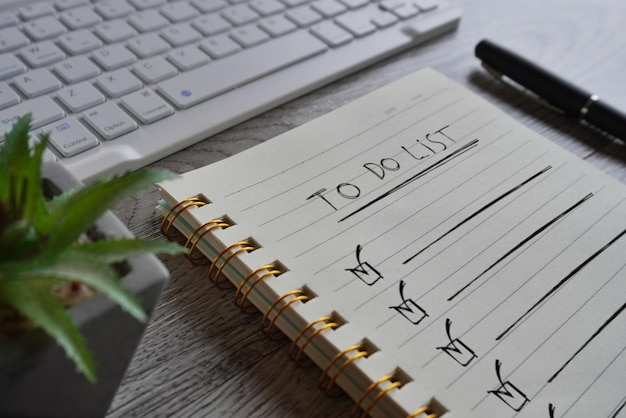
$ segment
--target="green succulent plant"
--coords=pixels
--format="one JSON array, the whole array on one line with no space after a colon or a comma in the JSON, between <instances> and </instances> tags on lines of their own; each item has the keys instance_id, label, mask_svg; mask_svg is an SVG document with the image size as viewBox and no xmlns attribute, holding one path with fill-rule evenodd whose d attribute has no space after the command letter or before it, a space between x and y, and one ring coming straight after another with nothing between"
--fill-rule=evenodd
<instances>
[{"instance_id":1,"label":"green succulent plant","mask_svg":"<svg viewBox=\"0 0 626 418\"><path fill-rule=\"evenodd\" d=\"M40 327L62 346L69 358L74 361L78 370L92 382L96 380L96 366L93 357L64 305L54 293L53 289L68 283L74 286L86 286L96 292L102 292L138 320L145 321L147 317L139 302L122 284L119 263L130 257L147 253L179 253L183 248L175 243L142 239L84 240L85 232L91 228L99 217L123 198L156 182L173 177L171 173L161 170L145 169L106 179L98 180L88 185L51 197L45 196L41 175L41 161L47 142L46 136L32 148L28 145L30 114L18 120L0 148L0 312L12 310L28 320L35 327Z\"/></svg>"}]
</instances>

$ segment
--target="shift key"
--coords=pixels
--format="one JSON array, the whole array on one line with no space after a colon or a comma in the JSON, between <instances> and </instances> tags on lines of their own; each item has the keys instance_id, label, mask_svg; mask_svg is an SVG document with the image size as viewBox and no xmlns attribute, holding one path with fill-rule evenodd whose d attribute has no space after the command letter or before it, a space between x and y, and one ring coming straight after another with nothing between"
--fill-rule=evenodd
<instances>
[{"instance_id":1,"label":"shift key","mask_svg":"<svg viewBox=\"0 0 626 418\"><path fill-rule=\"evenodd\" d=\"M82 115L85 121L99 134L104 138L108 140L114 139L137 128L137 123L114 103L107 102L103 104L86 111Z\"/></svg>"},{"instance_id":2,"label":"shift key","mask_svg":"<svg viewBox=\"0 0 626 418\"><path fill-rule=\"evenodd\" d=\"M100 141L90 132L74 117L68 117L42 129L42 132L49 135L50 144L61 154L65 157L71 157L98 145Z\"/></svg>"},{"instance_id":3,"label":"shift key","mask_svg":"<svg viewBox=\"0 0 626 418\"><path fill-rule=\"evenodd\" d=\"M14 123L21 117L28 113L32 113L32 117L30 125L31 129L35 129L65 117L65 112L47 96L25 101L19 104L1 111L0 112L0 141L4 140L4 135L12 129Z\"/></svg>"}]
</instances>

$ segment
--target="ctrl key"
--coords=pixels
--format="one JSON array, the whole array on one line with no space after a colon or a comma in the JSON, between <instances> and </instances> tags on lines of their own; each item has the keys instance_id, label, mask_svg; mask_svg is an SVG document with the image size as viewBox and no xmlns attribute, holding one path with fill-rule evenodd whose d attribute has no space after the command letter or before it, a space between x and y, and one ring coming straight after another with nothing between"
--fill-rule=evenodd
<instances>
[{"instance_id":1,"label":"ctrl key","mask_svg":"<svg viewBox=\"0 0 626 418\"><path fill-rule=\"evenodd\" d=\"M114 103L110 102L106 103L83 112L82 117L94 130L104 138L108 140L114 139L133 130L137 129L137 123Z\"/></svg>"},{"instance_id":2,"label":"ctrl key","mask_svg":"<svg viewBox=\"0 0 626 418\"><path fill-rule=\"evenodd\" d=\"M42 129L42 134L48 134L50 143L61 155L67 158L74 156L82 152L97 146L99 142L95 136L90 132L74 117L67 117L57 122Z\"/></svg>"}]
</instances>

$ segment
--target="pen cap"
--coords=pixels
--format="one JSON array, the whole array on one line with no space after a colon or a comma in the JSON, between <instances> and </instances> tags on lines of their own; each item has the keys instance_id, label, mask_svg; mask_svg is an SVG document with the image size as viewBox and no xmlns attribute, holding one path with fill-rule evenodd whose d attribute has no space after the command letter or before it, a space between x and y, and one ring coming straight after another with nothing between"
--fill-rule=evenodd
<instances>
[{"instance_id":1,"label":"pen cap","mask_svg":"<svg viewBox=\"0 0 626 418\"><path fill-rule=\"evenodd\" d=\"M475 55L485 64L529 90L567 114L574 116L579 116L580 109L584 106L590 94L518 55L488 40L483 40L475 46Z\"/></svg>"}]
</instances>

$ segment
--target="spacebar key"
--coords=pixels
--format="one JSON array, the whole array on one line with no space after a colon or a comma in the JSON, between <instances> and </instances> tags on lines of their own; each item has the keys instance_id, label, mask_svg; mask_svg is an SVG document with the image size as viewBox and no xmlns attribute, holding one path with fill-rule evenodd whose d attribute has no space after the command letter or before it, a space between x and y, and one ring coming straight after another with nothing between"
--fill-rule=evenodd
<instances>
[{"instance_id":1,"label":"spacebar key","mask_svg":"<svg viewBox=\"0 0 626 418\"><path fill-rule=\"evenodd\" d=\"M306 32L297 32L265 43L251 49L243 51L170 79L158 84L158 90L179 108L188 108L201 102L259 78L323 52L327 49L326 45Z\"/></svg>"}]
</instances>

